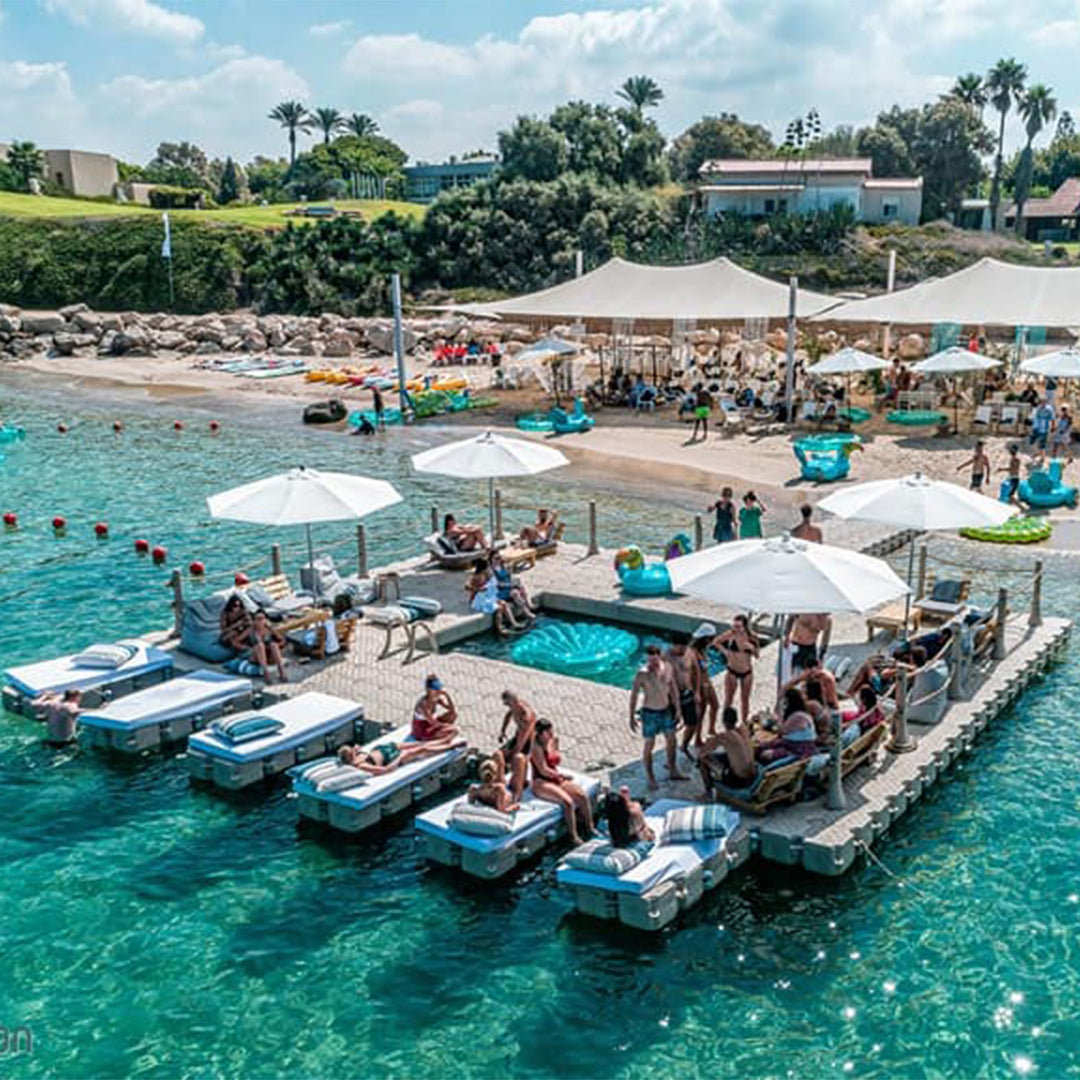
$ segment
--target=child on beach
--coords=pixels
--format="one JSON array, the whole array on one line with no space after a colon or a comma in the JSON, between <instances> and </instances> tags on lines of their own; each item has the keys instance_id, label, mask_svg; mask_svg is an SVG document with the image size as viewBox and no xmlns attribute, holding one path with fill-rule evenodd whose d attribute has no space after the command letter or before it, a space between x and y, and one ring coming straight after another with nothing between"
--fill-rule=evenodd
<instances>
[{"instance_id":1,"label":"child on beach","mask_svg":"<svg viewBox=\"0 0 1080 1080\"><path fill-rule=\"evenodd\" d=\"M981 493L985 481L989 479L991 468L990 460L986 453L984 441L980 439L976 443L972 457L957 468L956 472L961 472L967 468L971 469L970 489Z\"/></svg>"}]
</instances>

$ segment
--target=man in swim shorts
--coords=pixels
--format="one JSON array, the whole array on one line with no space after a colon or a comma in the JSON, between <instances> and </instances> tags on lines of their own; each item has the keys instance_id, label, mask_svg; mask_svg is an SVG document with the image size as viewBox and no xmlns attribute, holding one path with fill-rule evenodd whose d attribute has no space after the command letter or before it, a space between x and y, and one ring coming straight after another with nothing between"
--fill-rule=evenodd
<instances>
[{"instance_id":1,"label":"man in swim shorts","mask_svg":"<svg viewBox=\"0 0 1080 1080\"><path fill-rule=\"evenodd\" d=\"M663 735L666 747L668 773L670 780L684 780L688 778L676 772L676 724L681 717L679 694L674 677L658 646L652 644L646 648L647 660L635 677L630 696L630 730L636 733L638 725L637 707L640 698L642 704L640 720L643 738L643 762L650 791L658 787L653 771L652 756L657 736Z\"/></svg>"},{"instance_id":2,"label":"man in swim shorts","mask_svg":"<svg viewBox=\"0 0 1080 1080\"><path fill-rule=\"evenodd\" d=\"M81 707L81 691L77 689L67 689L62 692L47 691L37 696L32 703L36 710L44 711L47 733L47 742L55 746L63 746L76 741Z\"/></svg>"},{"instance_id":3,"label":"man in swim shorts","mask_svg":"<svg viewBox=\"0 0 1080 1080\"><path fill-rule=\"evenodd\" d=\"M683 726L682 751L687 757L691 757L690 750L691 742L695 742L696 748L700 751L701 741L697 703L699 695L699 686L700 672L697 664L690 655L686 643L676 642L668 648L665 658L671 670L679 695L679 703Z\"/></svg>"},{"instance_id":4,"label":"man in swim shorts","mask_svg":"<svg viewBox=\"0 0 1080 1080\"><path fill-rule=\"evenodd\" d=\"M810 670L818 666L825 656L831 630L831 619L827 613L796 615L789 621L784 641L785 647L795 646L792 658L792 672Z\"/></svg>"}]
</instances>

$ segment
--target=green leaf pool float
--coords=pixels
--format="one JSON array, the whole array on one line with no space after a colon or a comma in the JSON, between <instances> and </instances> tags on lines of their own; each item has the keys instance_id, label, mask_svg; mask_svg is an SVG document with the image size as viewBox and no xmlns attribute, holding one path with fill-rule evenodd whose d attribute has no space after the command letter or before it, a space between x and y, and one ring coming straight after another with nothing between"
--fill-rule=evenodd
<instances>
[{"instance_id":1,"label":"green leaf pool float","mask_svg":"<svg viewBox=\"0 0 1080 1080\"><path fill-rule=\"evenodd\" d=\"M1014 517L1000 526L981 528L964 528L960 530L960 535L966 538L985 542L1015 544L1026 544L1044 541L1052 535L1053 527L1048 519L1040 517Z\"/></svg>"}]
</instances>

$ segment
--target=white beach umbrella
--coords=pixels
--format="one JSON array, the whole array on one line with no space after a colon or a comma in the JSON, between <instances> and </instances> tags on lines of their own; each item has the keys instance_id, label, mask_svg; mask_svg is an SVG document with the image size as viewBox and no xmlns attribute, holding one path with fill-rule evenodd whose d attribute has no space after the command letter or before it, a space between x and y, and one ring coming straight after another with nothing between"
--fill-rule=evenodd
<instances>
[{"instance_id":1,"label":"white beach umbrella","mask_svg":"<svg viewBox=\"0 0 1080 1080\"><path fill-rule=\"evenodd\" d=\"M1002 361L987 357L981 354L959 346L950 346L911 366L914 372L934 376L955 376L975 372L982 372L1000 366ZM954 397L954 427L958 430L959 396L957 393Z\"/></svg>"},{"instance_id":2,"label":"white beach umbrella","mask_svg":"<svg viewBox=\"0 0 1080 1080\"><path fill-rule=\"evenodd\" d=\"M412 463L416 471L443 475L463 479L487 479L489 483L489 513L491 532L494 533L494 480L498 478L534 475L567 465L568 461L564 454L552 447L533 441L506 437L487 431L478 436L436 447L413 456Z\"/></svg>"},{"instance_id":3,"label":"white beach umbrella","mask_svg":"<svg viewBox=\"0 0 1080 1080\"><path fill-rule=\"evenodd\" d=\"M306 525L309 561L313 564L311 525L322 522L357 519L403 500L391 483L362 476L297 467L285 472L207 497L209 512L215 518L278 526Z\"/></svg>"},{"instance_id":4,"label":"white beach umbrella","mask_svg":"<svg viewBox=\"0 0 1080 1080\"><path fill-rule=\"evenodd\" d=\"M884 560L847 549L784 537L761 540L747 540L716 545L666 562L673 590L728 606L782 614L846 612L865 612L906 594L908 588Z\"/></svg>"},{"instance_id":5,"label":"white beach umbrella","mask_svg":"<svg viewBox=\"0 0 1080 1080\"><path fill-rule=\"evenodd\" d=\"M852 408L851 391L851 376L887 369L889 362L880 357L852 347L845 347L823 358L806 370L808 374L821 376L832 375L846 375L846 404L848 409Z\"/></svg>"},{"instance_id":6,"label":"white beach umbrella","mask_svg":"<svg viewBox=\"0 0 1080 1080\"><path fill-rule=\"evenodd\" d=\"M916 473L911 475L859 484L833 493L819 503L819 508L844 519L854 519L921 531L949 530L970 527L994 527L1002 524L1015 514L1015 507L952 483L937 481ZM908 585L912 578L914 554L914 537L912 537L909 554ZM905 608L905 632L910 608L910 593Z\"/></svg>"},{"instance_id":7,"label":"white beach umbrella","mask_svg":"<svg viewBox=\"0 0 1080 1080\"><path fill-rule=\"evenodd\" d=\"M1080 378L1080 349L1073 346L1024 360L1020 365L1020 369L1026 373L1046 377L1065 379Z\"/></svg>"}]
</instances>

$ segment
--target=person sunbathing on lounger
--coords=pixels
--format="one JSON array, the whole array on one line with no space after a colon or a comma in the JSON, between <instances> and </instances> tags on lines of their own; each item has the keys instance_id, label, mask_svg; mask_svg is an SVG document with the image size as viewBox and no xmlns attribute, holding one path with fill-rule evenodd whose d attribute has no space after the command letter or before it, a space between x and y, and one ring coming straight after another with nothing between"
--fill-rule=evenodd
<instances>
[{"instance_id":1,"label":"person sunbathing on lounger","mask_svg":"<svg viewBox=\"0 0 1080 1080\"><path fill-rule=\"evenodd\" d=\"M782 716L779 726L779 737L756 747L757 759L766 764L788 756L809 757L817 752L816 729L803 695L797 688L791 687L784 692Z\"/></svg>"},{"instance_id":2,"label":"person sunbathing on lounger","mask_svg":"<svg viewBox=\"0 0 1080 1080\"><path fill-rule=\"evenodd\" d=\"M532 769L532 789L536 797L556 804L562 807L569 837L574 846L582 844L582 837L578 827L579 818L584 828L585 838L591 837L594 830L591 804L585 791L567 775L557 770L560 760L553 726L550 720L540 719L536 725L530 761Z\"/></svg>"},{"instance_id":3,"label":"person sunbathing on lounger","mask_svg":"<svg viewBox=\"0 0 1080 1080\"><path fill-rule=\"evenodd\" d=\"M655 835L652 829L648 826L641 803L631 798L629 788L623 784L617 792L609 792L605 801L605 813L607 818L609 839L613 847L625 848L639 842L655 842Z\"/></svg>"},{"instance_id":4,"label":"person sunbathing on lounger","mask_svg":"<svg viewBox=\"0 0 1080 1080\"><path fill-rule=\"evenodd\" d=\"M62 692L56 691L45 691L34 698L31 703L34 708L43 710L47 729L47 740L51 745L61 746L76 741L82 693L79 689L67 689Z\"/></svg>"},{"instance_id":5,"label":"person sunbathing on lounger","mask_svg":"<svg viewBox=\"0 0 1080 1080\"><path fill-rule=\"evenodd\" d=\"M439 742L455 738L460 734L456 726L457 715L456 708L450 696L437 676L432 673L425 681L425 692L416 704L412 720L411 734L414 740L425 743Z\"/></svg>"},{"instance_id":6,"label":"person sunbathing on lounger","mask_svg":"<svg viewBox=\"0 0 1080 1080\"><path fill-rule=\"evenodd\" d=\"M704 745L699 760L700 773L707 793L712 793L717 782L727 787L738 789L747 787L754 781L757 771L753 742L748 728L739 722L739 715L734 707L726 706L722 713L722 731L708 738Z\"/></svg>"},{"instance_id":7,"label":"person sunbathing on lounger","mask_svg":"<svg viewBox=\"0 0 1080 1080\"><path fill-rule=\"evenodd\" d=\"M464 587L470 598L469 607L475 613L493 615L496 629L503 634L510 630L521 630L523 624L515 618L511 601L500 598L498 583L486 559L478 559L473 565L473 572L467 580Z\"/></svg>"},{"instance_id":8,"label":"person sunbathing on lounger","mask_svg":"<svg viewBox=\"0 0 1080 1080\"><path fill-rule=\"evenodd\" d=\"M863 686L868 686L881 696L892 695L899 670L904 669L910 672L924 665L926 661L926 650L921 646L904 646L902 650L897 650L895 656L890 657L883 653L877 653L871 656L865 661L851 681L848 692L849 696L856 697Z\"/></svg>"},{"instance_id":9,"label":"person sunbathing on lounger","mask_svg":"<svg viewBox=\"0 0 1080 1080\"><path fill-rule=\"evenodd\" d=\"M338 751L338 758L341 763L374 775L380 775L391 772L423 757L439 754L463 744L464 740L449 738L421 743L399 743L389 742L376 745L370 751L355 745L342 746Z\"/></svg>"},{"instance_id":10,"label":"person sunbathing on lounger","mask_svg":"<svg viewBox=\"0 0 1080 1080\"><path fill-rule=\"evenodd\" d=\"M284 644L284 639L271 625L265 612L257 611L253 619L247 643L250 647L249 658L261 668L266 682L271 682L270 671L270 661L274 664L281 682L286 682L287 678L281 646Z\"/></svg>"},{"instance_id":11,"label":"person sunbathing on lounger","mask_svg":"<svg viewBox=\"0 0 1080 1080\"><path fill-rule=\"evenodd\" d=\"M458 552L479 551L487 545L482 526L459 524L453 514L446 514L444 518L443 535L454 547Z\"/></svg>"},{"instance_id":12,"label":"person sunbathing on lounger","mask_svg":"<svg viewBox=\"0 0 1080 1080\"><path fill-rule=\"evenodd\" d=\"M519 540L531 547L537 547L549 543L553 540L558 518L557 513L545 508L539 508L537 515L537 522L533 525L526 526L519 532Z\"/></svg>"},{"instance_id":13,"label":"person sunbathing on lounger","mask_svg":"<svg viewBox=\"0 0 1080 1080\"><path fill-rule=\"evenodd\" d=\"M509 790L503 778L504 774L497 759L502 757L498 752L494 757L481 762L478 771L480 783L470 786L467 795L468 802L486 805L505 813L512 813L519 808L519 803Z\"/></svg>"},{"instance_id":14,"label":"person sunbathing on lounger","mask_svg":"<svg viewBox=\"0 0 1080 1080\"><path fill-rule=\"evenodd\" d=\"M876 692L868 686L863 686L858 693L858 705L857 709L845 712L842 717L845 727L854 724L858 724L860 734L864 734L872 728L886 722L886 716L880 705Z\"/></svg>"},{"instance_id":15,"label":"person sunbathing on lounger","mask_svg":"<svg viewBox=\"0 0 1080 1080\"><path fill-rule=\"evenodd\" d=\"M239 593L234 592L227 600L220 617L220 632L219 639L222 645L242 654L248 647L252 625L252 620Z\"/></svg>"}]
</instances>

